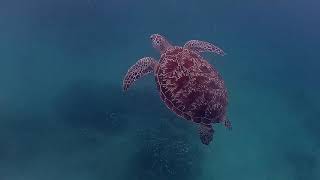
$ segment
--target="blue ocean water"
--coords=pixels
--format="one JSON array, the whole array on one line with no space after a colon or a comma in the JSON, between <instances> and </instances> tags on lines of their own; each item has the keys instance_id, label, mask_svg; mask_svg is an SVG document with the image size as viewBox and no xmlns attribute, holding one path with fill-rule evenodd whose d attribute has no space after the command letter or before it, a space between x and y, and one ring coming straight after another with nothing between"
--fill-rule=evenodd
<instances>
[{"instance_id":1,"label":"blue ocean water","mask_svg":"<svg viewBox=\"0 0 320 180\"><path fill-rule=\"evenodd\" d=\"M201 180L232 180L236 179L253 180L320 180L320 83L319 79L320 15L320 2L316 0L283 0L279 1L245 0L241 1L193 0L135 0L0 0L0 180L88 180L149 180L194 179ZM205 53L207 60L218 69L224 79L230 95L228 113L233 125L233 131L226 131L223 126L216 126L216 132L213 142L209 146L201 145L195 125L175 116L160 100L153 77L147 76L138 81L126 95L121 90L122 79L129 67L145 55L159 58L159 54L152 48L149 37L153 33L164 34L173 44L182 45L191 38L213 42L223 49L229 55L221 57Z\"/></svg>"}]
</instances>

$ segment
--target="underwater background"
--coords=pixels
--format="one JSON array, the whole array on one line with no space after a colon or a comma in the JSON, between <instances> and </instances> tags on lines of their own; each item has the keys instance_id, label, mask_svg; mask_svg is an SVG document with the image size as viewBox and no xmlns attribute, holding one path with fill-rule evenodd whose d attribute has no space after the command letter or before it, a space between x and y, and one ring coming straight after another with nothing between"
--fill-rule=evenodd
<instances>
[{"instance_id":1,"label":"underwater background","mask_svg":"<svg viewBox=\"0 0 320 180\"><path fill-rule=\"evenodd\" d=\"M320 1L316 0L246 0L240 1L228 0L43 0L0 0L0 180L7 180L151 180L169 180L173 179L196 180L320 180L320 70L320 20ZM202 145L197 132L197 126L174 115L160 100L153 77L147 76L141 79L125 94L122 90L122 79L130 66L145 55L159 58L159 54L152 48L149 36L154 33L164 34L173 44L182 45L188 40L197 39L215 43L229 55L222 57L211 54L205 54L206 59L219 70L229 91L228 115L233 124L233 131L228 131L221 125L217 125L213 142L208 146Z\"/></svg>"}]
</instances>

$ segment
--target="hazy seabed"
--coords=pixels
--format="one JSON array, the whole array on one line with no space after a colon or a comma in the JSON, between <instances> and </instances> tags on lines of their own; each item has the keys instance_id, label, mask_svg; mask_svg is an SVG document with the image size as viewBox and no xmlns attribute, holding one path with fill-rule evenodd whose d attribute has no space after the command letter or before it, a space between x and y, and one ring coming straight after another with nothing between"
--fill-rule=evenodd
<instances>
[{"instance_id":1,"label":"hazy seabed","mask_svg":"<svg viewBox=\"0 0 320 180\"><path fill-rule=\"evenodd\" d=\"M0 180L33 180L76 179L113 180L174 179L225 180L229 179L262 180L320 180L320 104L319 57L320 24L318 20L320 3L316 0L298 1L258 1L248 0L236 2L231 0L217 1L165 0L161 1L149 0L130 1L126 0L1 0L0 6ZM192 38L214 42L228 53L224 58L205 53L205 58L219 70L224 78L230 94L229 117L233 124L233 131L228 131L221 125L216 126L215 141L209 146L202 145L197 134L197 126L177 117L167 109L160 99L152 76L144 77L125 95L121 89L121 81L128 68L140 58L146 56L160 57L152 48L148 36L153 33L161 33L174 43L180 45Z\"/></svg>"}]
</instances>

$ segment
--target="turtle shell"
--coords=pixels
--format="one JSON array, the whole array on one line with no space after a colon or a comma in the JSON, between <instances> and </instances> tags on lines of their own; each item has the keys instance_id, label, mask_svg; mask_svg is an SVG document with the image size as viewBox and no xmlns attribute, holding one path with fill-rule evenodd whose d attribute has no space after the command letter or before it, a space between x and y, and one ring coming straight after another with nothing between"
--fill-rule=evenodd
<instances>
[{"instance_id":1,"label":"turtle shell","mask_svg":"<svg viewBox=\"0 0 320 180\"><path fill-rule=\"evenodd\" d=\"M221 77L213 67L197 53L193 51L180 47L172 47L162 54L155 75L158 90L159 90L161 99L163 100L167 107L180 116L188 120L192 120L193 122L206 124L222 122L226 112L227 100L227 92Z\"/></svg>"}]
</instances>

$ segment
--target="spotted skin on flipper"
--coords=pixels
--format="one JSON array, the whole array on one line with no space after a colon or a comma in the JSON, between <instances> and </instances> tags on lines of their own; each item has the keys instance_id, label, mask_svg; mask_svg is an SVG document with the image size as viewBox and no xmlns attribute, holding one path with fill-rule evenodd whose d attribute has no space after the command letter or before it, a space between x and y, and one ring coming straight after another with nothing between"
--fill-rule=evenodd
<instances>
[{"instance_id":1,"label":"spotted skin on flipper","mask_svg":"<svg viewBox=\"0 0 320 180\"><path fill-rule=\"evenodd\" d=\"M146 57L141 59L139 61L129 68L129 69L127 73L124 78L123 83L123 90L126 91L127 91L130 86L138 79L152 72L154 72L154 70L156 67L158 63L157 61L150 57Z\"/></svg>"},{"instance_id":2,"label":"spotted skin on flipper","mask_svg":"<svg viewBox=\"0 0 320 180\"><path fill-rule=\"evenodd\" d=\"M226 55L226 54L223 50L216 46L208 42L196 40L189 40L183 47L194 51L199 53L204 52L212 52L222 56Z\"/></svg>"}]
</instances>

